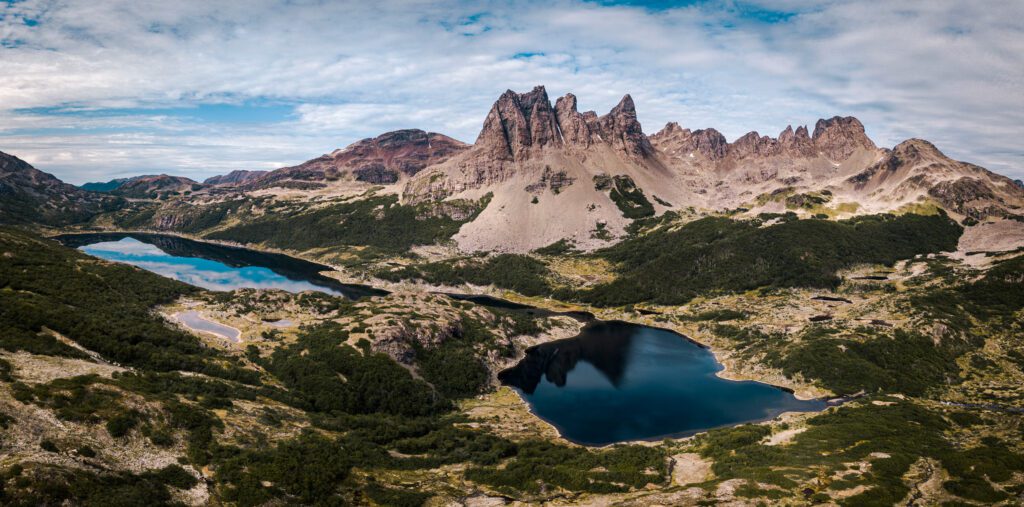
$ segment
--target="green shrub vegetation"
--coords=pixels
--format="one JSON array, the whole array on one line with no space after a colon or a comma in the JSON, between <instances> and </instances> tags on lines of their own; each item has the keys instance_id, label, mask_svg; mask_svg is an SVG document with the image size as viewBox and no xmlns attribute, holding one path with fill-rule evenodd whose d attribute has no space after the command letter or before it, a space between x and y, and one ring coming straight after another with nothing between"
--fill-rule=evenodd
<instances>
[{"instance_id":1,"label":"green shrub vegetation","mask_svg":"<svg viewBox=\"0 0 1024 507\"><path fill-rule=\"evenodd\" d=\"M481 285L491 285L516 291L525 295L545 295L550 293L551 289L546 279L549 273L546 264L527 255L515 254L498 254L485 259L469 258L452 261L443 261L404 267L396 270L381 270L375 274L382 279L395 281L411 279L420 279L434 284L455 285L466 283Z\"/></svg>"},{"instance_id":2,"label":"green shrub vegetation","mask_svg":"<svg viewBox=\"0 0 1024 507\"><path fill-rule=\"evenodd\" d=\"M809 420L809 428L785 446L767 446L759 442L771 432L766 426L748 425L711 431L697 438L702 455L715 460L712 468L718 480L741 478L781 487L790 495L807 488L817 492L822 485L818 477L829 477L846 469L847 462L870 461L870 473L844 475L841 482L833 484L835 489L848 489L864 484L868 489L841 502L845 505L894 505L910 492L902 477L921 456L938 460L953 478L943 485L946 490L970 500L993 502L1007 498L1006 494L991 487L986 478L998 482L1009 480L1015 471L1024 470L1024 457L1009 450L1004 442L990 438L984 439L981 445L964 449L951 443L944 435L952 428L942 414L912 402L888 399L889 406L866 403L836 408Z\"/></svg>"},{"instance_id":3,"label":"green shrub vegetation","mask_svg":"<svg viewBox=\"0 0 1024 507\"><path fill-rule=\"evenodd\" d=\"M164 371L187 370L222 376L238 375L254 381L256 376L233 367L225 367L222 360L214 361L195 336L171 328L149 311L152 307L196 291L194 287L127 265L103 262L49 240L41 240L27 233L7 228L0 228L0 250L6 253L0 265L0 326L6 331L0 335L0 348L84 358L83 353L55 340L46 330L56 331L84 347L120 364Z\"/></svg>"},{"instance_id":4,"label":"green shrub vegetation","mask_svg":"<svg viewBox=\"0 0 1024 507\"><path fill-rule=\"evenodd\" d=\"M663 482L666 475L664 454L658 450L642 446L618 446L602 452L594 452L566 447L547 442L531 441L519 445L515 457L505 463L504 467L479 467L468 469L466 476L471 480L491 485L497 489L511 494L522 493L537 493L552 486L574 491L601 493L627 492L630 488L641 488L648 484L658 484ZM645 473L648 469L654 473Z\"/></svg>"},{"instance_id":5,"label":"green shrub vegetation","mask_svg":"<svg viewBox=\"0 0 1024 507\"><path fill-rule=\"evenodd\" d=\"M609 196L627 219L640 219L653 216L655 212L653 205L646 197L641 189L637 187L631 177L624 175L617 175L609 179L605 177L595 177L595 187L599 190L609 190Z\"/></svg>"},{"instance_id":6,"label":"green shrub vegetation","mask_svg":"<svg viewBox=\"0 0 1024 507\"><path fill-rule=\"evenodd\" d=\"M1024 255L1020 255L999 262L985 272L983 276L973 282L961 283L947 289L927 292L912 299L912 305L935 319L941 320L953 328L962 332L967 331L971 326L969 316L990 321L1000 321L1008 325L1016 320L1015 314L1024 307L1024 281L1020 278L1024 270Z\"/></svg>"},{"instance_id":7,"label":"green shrub vegetation","mask_svg":"<svg viewBox=\"0 0 1024 507\"><path fill-rule=\"evenodd\" d=\"M787 376L801 374L804 378L817 379L823 385L836 393L851 394L861 391L873 392L880 391L896 392L916 396L924 395L930 388L941 387L957 382L960 370L955 360L966 348L946 341L938 345L929 337L897 329L889 335L879 335L860 340L836 338L805 333L800 343L782 357L770 362L780 367Z\"/></svg>"},{"instance_id":8,"label":"green shrub vegetation","mask_svg":"<svg viewBox=\"0 0 1024 507\"><path fill-rule=\"evenodd\" d=\"M11 481L0 490L0 503L13 506L56 505L94 505L98 506L177 505L168 488L188 489L196 484L197 480L176 464L157 471L138 474L87 471L79 469L36 465L29 469L19 467L16 480Z\"/></svg>"},{"instance_id":9,"label":"green shrub vegetation","mask_svg":"<svg viewBox=\"0 0 1024 507\"><path fill-rule=\"evenodd\" d=\"M528 255L506 254L435 262L377 271L376 276L391 281L417 279L436 284L457 285L464 283L496 286L530 296L552 296L561 300L585 302L599 306L616 306L647 302L661 304L682 304L697 296L722 292L741 292L758 288L793 287L835 288L841 281L836 271L859 264L891 264L917 255L955 249L962 229L945 215L884 215L864 216L842 221L806 220L781 215L763 216L748 222L712 216L676 227L670 227L674 219L657 218L636 230L623 242L587 255L614 263L617 276L614 280L588 289L557 288L548 281L554 277L545 263ZM536 252L543 255L561 255L566 244L555 243ZM763 226L766 220L786 218L770 226ZM640 229L649 232L638 236Z\"/></svg>"},{"instance_id":10,"label":"green shrub vegetation","mask_svg":"<svg viewBox=\"0 0 1024 507\"><path fill-rule=\"evenodd\" d=\"M386 252L403 252L416 245L432 244L453 236L464 223L473 219L489 203L490 197L486 196L478 202L461 202L410 206L399 204L396 196L391 195L357 200L338 202L316 207L281 207L260 216L247 217L242 223L208 233L206 238L264 244L269 246L297 250L339 246L370 246ZM461 208L463 218L457 220L433 207L442 205Z\"/></svg>"},{"instance_id":11,"label":"green shrub vegetation","mask_svg":"<svg viewBox=\"0 0 1024 507\"><path fill-rule=\"evenodd\" d=\"M576 252L575 246L573 242L563 238L547 246L536 249L533 252L539 255L560 256L570 254Z\"/></svg>"},{"instance_id":12,"label":"green shrub vegetation","mask_svg":"<svg viewBox=\"0 0 1024 507\"><path fill-rule=\"evenodd\" d=\"M641 302L665 304L682 304L698 295L722 291L739 292L762 287L835 287L840 281L836 274L837 270L861 263L890 265L897 260L932 252L954 250L962 229L946 216L876 215L835 222L818 220L796 220L760 228L760 221L737 221L726 218L710 217L688 223L676 229L662 227L642 236L631 238L594 254L615 263L618 276L615 280L586 290L561 290L554 294L560 299L578 300L602 306L613 306Z\"/></svg>"},{"instance_id":13,"label":"green shrub vegetation","mask_svg":"<svg viewBox=\"0 0 1024 507\"><path fill-rule=\"evenodd\" d=\"M413 377L410 372L383 354L373 353L364 356L362 352L344 343L349 335L338 324L330 323L304 330L296 343L279 347L263 365L305 403L305 407L318 412L340 412L358 414L381 413L413 417L436 414L447 409L450 403L428 384Z\"/></svg>"}]
</instances>

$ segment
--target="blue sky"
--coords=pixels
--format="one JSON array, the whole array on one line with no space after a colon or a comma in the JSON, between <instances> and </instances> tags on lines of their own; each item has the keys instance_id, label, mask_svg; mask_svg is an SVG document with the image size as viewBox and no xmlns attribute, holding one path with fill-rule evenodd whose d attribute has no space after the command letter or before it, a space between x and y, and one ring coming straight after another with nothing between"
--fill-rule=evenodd
<instances>
[{"instance_id":1,"label":"blue sky","mask_svg":"<svg viewBox=\"0 0 1024 507\"><path fill-rule=\"evenodd\" d=\"M1024 3L1016 0L911 2L683 1L350 2L259 0L231 2L108 0L102 1L26 0L0 2L0 148L74 184L136 174L166 172L199 179L237 169L269 169L298 163L365 137L400 128L423 128L473 142L491 102L507 88L523 91L544 83L552 97L573 91L583 108L606 113L626 92L633 95L644 130L652 134L670 120L691 128L716 127L732 140L751 130L774 136L788 125L812 124L820 117L855 115L878 145L891 146L911 136L930 139L949 155L1019 178L1024 171Z\"/></svg>"}]
</instances>

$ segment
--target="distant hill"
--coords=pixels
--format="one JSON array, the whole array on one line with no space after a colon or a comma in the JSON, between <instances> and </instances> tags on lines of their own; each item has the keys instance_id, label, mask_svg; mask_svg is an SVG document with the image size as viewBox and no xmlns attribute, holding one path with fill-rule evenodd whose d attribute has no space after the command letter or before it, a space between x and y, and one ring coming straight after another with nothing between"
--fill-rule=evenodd
<instances>
[{"instance_id":1,"label":"distant hill","mask_svg":"<svg viewBox=\"0 0 1024 507\"><path fill-rule=\"evenodd\" d=\"M135 178L119 178L104 182L91 182L78 186L83 190L98 192L110 192L118 188L124 184Z\"/></svg>"},{"instance_id":2,"label":"distant hill","mask_svg":"<svg viewBox=\"0 0 1024 507\"><path fill-rule=\"evenodd\" d=\"M203 185L220 186L233 186L243 184L259 177L267 173L269 171L256 170L252 171L248 170L235 170L223 175L214 176L204 180Z\"/></svg>"},{"instance_id":3,"label":"distant hill","mask_svg":"<svg viewBox=\"0 0 1024 507\"><path fill-rule=\"evenodd\" d=\"M115 189L110 193L126 197L143 199L150 198L156 198L167 195L183 195L187 192L199 190L203 185L191 179L184 177L162 174L158 175L149 175L130 178Z\"/></svg>"},{"instance_id":4,"label":"distant hill","mask_svg":"<svg viewBox=\"0 0 1024 507\"><path fill-rule=\"evenodd\" d=\"M84 222L101 212L117 210L124 205L124 200L117 197L87 191L63 182L52 175L38 170L26 162L12 155L0 152L0 224L10 225L37 224L48 226L60 226Z\"/></svg>"},{"instance_id":5,"label":"distant hill","mask_svg":"<svg viewBox=\"0 0 1024 507\"><path fill-rule=\"evenodd\" d=\"M374 138L367 138L296 166L281 168L245 181L245 190L272 188L316 189L325 187L332 182L345 181L375 185L390 185L404 181L429 166L438 164L469 148L466 144L444 135L416 129L405 129L386 133Z\"/></svg>"}]
</instances>

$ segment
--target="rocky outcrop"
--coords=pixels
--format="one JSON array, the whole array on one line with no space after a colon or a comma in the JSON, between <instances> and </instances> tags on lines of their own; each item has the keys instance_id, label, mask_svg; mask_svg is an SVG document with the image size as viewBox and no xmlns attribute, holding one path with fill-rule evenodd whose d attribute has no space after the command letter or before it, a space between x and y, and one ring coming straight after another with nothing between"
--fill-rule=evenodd
<instances>
[{"instance_id":1,"label":"rocky outcrop","mask_svg":"<svg viewBox=\"0 0 1024 507\"><path fill-rule=\"evenodd\" d=\"M760 157L765 157L777 155L781 152L781 149L779 141L768 136L761 136L755 131L742 136L729 146L728 153L735 158Z\"/></svg>"},{"instance_id":2,"label":"rocky outcrop","mask_svg":"<svg viewBox=\"0 0 1024 507\"><path fill-rule=\"evenodd\" d=\"M583 148L589 147L592 142L592 134L586 117L577 111L577 101L576 96L570 93L557 99L555 107L557 122L563 142L566 146L573 146ZM590 122L593 123L596 119L596 114L590 113Z\"/></svg>"},{"instance_id":3,"label":"rocky outcrop","mask_svg":"<svg viewBox=\"0 0 1024 507\"><path fill-rule=\"evenodd\" d=\"M497 160L524 160L530 157L530 152L548 145L561 146L555 116L555 112L551 105L544 86L537 86L530 92L521 94L508 90L496 101L485 119L484 124L475 144L477 148Z\"/></svg>"},{"instance_id":4,"label":"rocky outcrop","mask_svg":"<svg viewBox=\"0 0 1024 507\"><path fill-rule=\"evenodd\" d=\"M698 153L709 160L718 160L725 157L729 145L724 135L712 128L693 131L682 128L675 122L670 122L660 131L651 137L651 142L657 150L677 157L686 157L693 153Z\"/></svg>"},{"instance_id":5,"label":"rocky outcrop","mask_svg":"<svg viewBox=\"0 0 1024 507\"><path fill-rule=\"evenodd\" d=\"M868 138L860 121L853 117L842 117L836 116L829 119L821 119L816 123L812 139L813 144L818 151L831 160L837 162L845 160L857 150L862 149L874 150L878 147Z\"/></svg>"},{"instance_id":6,"label":"rocky outcrop","mask_svg":"<svg viewBox=\"0 0 1024 507\"><path fill-rule=\"evenodd\" d=\"M575 178L568 176L565 171L553 171L550 166L546 166L539 180L525 187L525 191L536 194L548 189L556 194L560 193L562 189L571 185L575 182Z\"/></svg>"},{"instance_id":7,"label":"rocky outcrop","mask_svg":"<svg viewBox=\"0 0 1024 507\"><path fill-rule=\"evenodd\" d=\"M813 143L810 137L806 126L799 126L794 132L793 126L788 126L779 134L778 141L782 154L799 157L808 157L813 156L815 151Z\"/></svg>"},{"instance_id":8,"label":"rocky outcrop","mask_svg":"<svg viewBox=\"0 0 1024 507\"><path fill-rule=\"evenodd\" d=\"M794 130L790 125L775 138L763 136L756 132L749 132L730 144L720 132L712 128L690 131L671 121L659 132L650 138L657 150L678 158L687 157L691 154L701 154L705 159L716 161L728 157L735 161L753 158L764 158L782 156L794 158L813 158L821 154L834 161L847 160L857 149L876 149L873 143L866 137L863 127L857 119L835 117L831 119L822 119L817 122L814 136L809 136L807 126L799 126Z\"/></svg>"},{"instance_id":9,"label":"rocky outcrop","mask_svg":"<svg viewBox=\"0 0 1024 507\"><path fill-rule=\"evenodd\" d=\"M993 200L996 196L990 188L985 183L978 179L967 177L962 177L952 181L941 181L927 190L929 196L933 197L945 208L954 212L977 219L993 214L994 210L990 207L972 207L971 203Z\"/></svg>"}]
</instances>

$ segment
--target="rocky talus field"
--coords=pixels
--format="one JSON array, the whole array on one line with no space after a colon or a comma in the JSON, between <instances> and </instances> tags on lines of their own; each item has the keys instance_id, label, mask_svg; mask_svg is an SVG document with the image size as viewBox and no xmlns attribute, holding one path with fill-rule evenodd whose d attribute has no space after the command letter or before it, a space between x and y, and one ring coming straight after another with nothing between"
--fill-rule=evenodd
<instances>
[{"instance_id":1,"label":"rocky talus field","mask_svg":"<svg viewBox=\"0 0 1024 507\"><path fill-rule=\"evenodd\" d=\"M912 505L1022 505L1024 499L1024 187L979 166L950 159L928 140L910 139L889 148L876 146L855 117L833 117L809 126L786 126L776 138L752 132L730 142L713 128L672 123L647 136L628 94L609 113L581 112L572 93L553 100L539 86L526 93L506 92L496 100L473 144L415 129L384 133L288 168L234 172L200 182L171 175L149 175L73 187L7 153L0 153L0 504L7 505ZM583 325L577 312L676 331L711 349L728 379L760 381L790 390L799 398L833 400L827 408L673 438L588 448L565 439L497 378L536 345L577 335ZM275 289L206 290L132 266L99 259L53 240L54 235L85 232L149 232L284 254L324 264L324 276L386 290L386 294L353 300L316 291L294 293ZM240 333L237 342L187 328L175 316L193 310ZM452 294L487 295L545 310L530 313L454 298Z\"/></svg>"}]
</instances>

